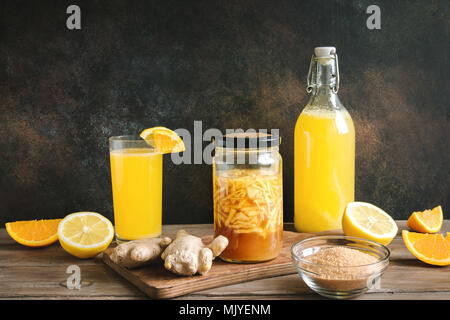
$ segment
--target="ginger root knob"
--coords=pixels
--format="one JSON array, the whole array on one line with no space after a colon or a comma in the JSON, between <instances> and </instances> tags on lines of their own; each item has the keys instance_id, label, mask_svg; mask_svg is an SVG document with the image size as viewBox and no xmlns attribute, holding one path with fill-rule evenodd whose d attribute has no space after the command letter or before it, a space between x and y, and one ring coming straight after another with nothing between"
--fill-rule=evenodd
<instances>
[{"instance_id":1,"label":"ginger root knob","mask_svg":"<svg viewBox=\"0 0 450 320\"><path fill-rule=\"evenodd\" d=\"M146 238L132 241L120 244L116 247L114 249L110 257L113 262L127 268L135 268L143 266L157 260L163 250L171 243L171 239L167 237L160 238Z\"/></svg>"},{"instance_id":2,"label":"ginger root knob","mask_svg":"<svg viewBox=\"0 0 450 320\"><path fill-rule=\"evenodd\" d=\"M193 275L197 273L204 275L211 269L213 259L217 256L221 254L228 244L228 239L223 236L218 236L208 245L204 245L201 238L192 235L183 230L178 231L175 239L164 251L160 257L165 261L164 265L167 270L179 275Z\"/></svg>"}]
</instances>

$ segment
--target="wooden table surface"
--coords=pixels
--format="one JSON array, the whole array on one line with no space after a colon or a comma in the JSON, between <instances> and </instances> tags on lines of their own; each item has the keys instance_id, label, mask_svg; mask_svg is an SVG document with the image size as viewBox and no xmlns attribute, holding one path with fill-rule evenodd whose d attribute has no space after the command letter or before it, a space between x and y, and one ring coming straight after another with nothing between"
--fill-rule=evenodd
<instances>
[{"instance_id":1,"label":"wooden table surface","mask_svg":"<svg viewBox=\"0 0 450 320\"><path fill-rule=\"evenodd\" d=\"M68 254L56 243L46 248L32 249L19 245L10 238L5 229L0 229L0 299L148 299L145 295L103 263L99 256L93 259L81 260ZM382 278L379 288L372 290L356 299L450 299L450 267L437 267L424 264L407 251L401 238L401 230L406 228L406 221L398 221L399 233L389 246L391 253L390 264ZM291 274L201 291L177 298L178 299L323 299L308 288L297 274ZM162 228L165 235L174 235L178 229L182 228L200 236L213 233L213 225L167 225ZM82 283L81 289L68 289L65 285L69 275L65 272L70 265L80 266ZM441 233L450 232L450 220L445 220ZM293 231L292 224L285 224L285 229Z\"/></svg>"}]
</instances>

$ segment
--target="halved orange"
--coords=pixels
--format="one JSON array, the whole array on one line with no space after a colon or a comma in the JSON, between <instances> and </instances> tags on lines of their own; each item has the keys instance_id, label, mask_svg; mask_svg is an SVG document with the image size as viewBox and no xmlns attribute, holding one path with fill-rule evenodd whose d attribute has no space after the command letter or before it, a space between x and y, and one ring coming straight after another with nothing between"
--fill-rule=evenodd
<instances>
[{"instance_id":1,"label":"halved orange","mask_svg":"<svg viewBox=\"0 0 450 320\"><path fill-rule=\"evenodd\" d=\"M429 234L410 232L403 229L402 234L404 242L409 251L418 259L428 264L442 266L446 266L450 265L450 238L449 234L445 239L442 234Z\"/></svg>"},{"instance_id":2,"label":"halved orange","mask_svg":"<svg viewBox=\"0 0 450 320\"><path fill-rule=\"evenodd\" d=\"M141 132L140 136L155 148L159 152L164 154L167 153L174 153L181 152L185 150L185 146L182 140L179 135L175 132L167 128L163 127L154 127L152 128L146 129Z\"/></svg>"},{"instance_id":3,"label":"halved orange","mask_svg":"<svg viewBox=\"0 0 450 320\"><path fill-rule=\"evenodd\" d=\"M41 247L49 245L57 241L58 239L57 233L59 222L63 219L49 219L45 220L36 220L22 221L10 222L5 224L8 234L17 242L23 245L31 247Z\"/></svg>"},{"instance_id":4,"label":"halved orange","mask_svg":"<svg viewBox=\"0 0 450 320\"><path fill-rule=\"evenodd\" d=\"M411 229L418 232L427 233L434 233L438 232L441 228L443 223L443 214L441 206L437 206L431 210L425 210L421 212L413 212L407 221L407 226Z\"/></svg>"}]
</instances>

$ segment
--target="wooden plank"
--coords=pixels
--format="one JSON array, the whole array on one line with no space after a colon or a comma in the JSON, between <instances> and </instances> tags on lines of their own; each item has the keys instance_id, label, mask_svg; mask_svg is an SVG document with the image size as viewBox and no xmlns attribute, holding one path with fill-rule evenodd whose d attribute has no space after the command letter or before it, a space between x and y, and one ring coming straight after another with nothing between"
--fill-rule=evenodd
<instances>
[{"instance_id":1,"label":"wooden plank","mask_svg":"<svg viewBox=\"0 0 450 320\"><path fill-rule=\"evenodd\" d=\"M52 297L63 296L67 298L82 296L86 298L99 297L120 297L124 296L145 298L145 295L134 286L124 279L120 278L109 268L101 262L95 265L80 265L82 285L80 289L68 289L66 284L69 274L66 273L67 265L58 266L54 265L46 267L36 266L28 266L0 267L0 297L4 298L21 297L25 298Z\"/></svg>"},{"instance_id":2,"label":"wooden plank","mask_svg":"<svg viewBox=\"0 0 450 320\"><path fill-rule=\"evenodd\" d=\"M200 295L201 294L196 293L172 299L175 300L208 300L212 299L217 300L243 300L241 301L255 300L328 300L312 292L304 295L297 295L273 296L269 295L265 296L257 296L251 295L247 296L243 295L235 296L217 296L213 297ZM450 293L428 293L425 295L419 292L415 293L398 293L394 294L376 293L371 293L369 292L359 297L355 298L355 300L450 300ZM148 299L147 297L129 296L106 296L102 295L98 296L70 296L70 298L63 295L62 296L42 297L43 296L21 297L10 297L6 296L0 298L11 300L21 300L25 298L35 300L62 300L66 299L75 300L84 300L88 299L95 300L137 300Z\"/></svg>"},{"instance_id":3,"label":"wooden plank","mask_svg":"<svg viewBox=\"0 0 450 320\"><path fill-rule=\"evenodd\" d=\"M0 229L0 298L9 299L147 299L145 295L137 288L102 263L100 256L95 259L81 260L69 255L57 244L41 249L30 249L17 244L8 235L4 229ZM380 289L370 291L357 299L450 299L450 267L435 267L424 264L415 258L405 247L399 234L389 246L391 253L390 265L383 276ZM258 280L206 290L182 296L176 299L314 299L322 298L310 290L296 274ZM81 269L82 279L93 283L78 290L69 290L60 284L67 280L66 267L72 264L79 265ZM174 235L178 229L182 228L201 236L212 234L213 230L212 225L168 225L163 228L165 234ZM450 220L445 220L442 232L450 231ZM406 221L398 221L399 230L406 229ZM285 224L285 230L293 230L293 224Z\"/></svg>"},{"instance_id":4,"label":"wooden plank","mask_svg":"<svg viewBox=\"0 0 450 320\"><path fill-rule=\"evenodd\" d=\"M268 295L245 295L231 296L223 295L210 297L212 296L203 295L195 293L177 298L173 300L208 300L212 299L217 300L279 300L329 300L318 295L313 292L309 292L302 295L278 295L274 296ZM403 293L397 293L393 294L385 293L368 292L354 299L356 300L450 300L450 292L434 293L429 293L425 294L421 292Z\"/></svg>"}]
</instances>

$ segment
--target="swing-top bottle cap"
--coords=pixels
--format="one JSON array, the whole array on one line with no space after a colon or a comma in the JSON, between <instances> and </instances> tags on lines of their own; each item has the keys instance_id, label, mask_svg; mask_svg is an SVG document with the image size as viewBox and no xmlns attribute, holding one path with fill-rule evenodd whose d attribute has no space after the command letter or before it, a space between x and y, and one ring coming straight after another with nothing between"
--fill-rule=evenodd
<instances>
[{"instance_id":1,"label":"swing-top bottle cap","mask_svg":"<svg viewBox=\"0 0 450 320\"><path fill-rule=\"evenodd\" d=\"M313 88L319 84L322 85L326 84L331 86L333 91L336 95L339 89L340 78L339 75L338 58L335 47L315 47L314 50L314 54L311 59L307 79L307 92L310 93L312 92Z\"/></svg>"},{"instance_id":2,"label":"swing-top bottle cap","mask_svg":"<svg viewBox=\"0 0 450 320\"><path fill-rule=\"evenodd\" d=\"M336 48L334 47L316 47L314 50L314 55L318 58L329 58L336 53Z\"/></svg>"}]
</instances>

